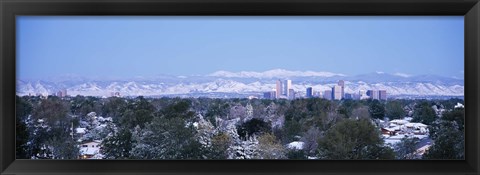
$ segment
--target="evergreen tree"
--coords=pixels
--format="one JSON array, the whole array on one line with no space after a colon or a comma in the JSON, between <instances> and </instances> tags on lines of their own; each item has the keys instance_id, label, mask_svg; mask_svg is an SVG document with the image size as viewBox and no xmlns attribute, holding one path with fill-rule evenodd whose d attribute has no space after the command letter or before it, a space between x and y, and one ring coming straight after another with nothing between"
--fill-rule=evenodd
<instances>
[{"instance_id":1,"label":"evergreen tree","mask_svg":"<svg viewBox=\"0 0 480 175\"><path fill-rule=\"evenodd\" d=\"M130 152L132 148L133 143L132 138L132 133L127 129L121 129L117 131L116 132L117 128L110 127L111 131L110 135L107 136L102 142L102 149L100 150L101 154L103 154L105 159L129 159L130 157Z\"/></svg>"},{"instance_id":2,"label":"evergreen tree","mask_svg":"<svg viewBox=\"0 0 480 175\"><path fill-rule=\"evenodd\" d=\"M419 143L419 139L415 137L405 137L400 140L402 141L394 145L395 155L396 159L415 159L416 157L414 153L415 153L417 144Z\"/></svg>"},{"instance_id":3,"label":"evergreen tree","mask_svg":"<svg viewBox=\"0 0 480 175\"><path fill-rule=\"evenodd\" d=\"M399 101L395 100L387 102L386 107L386 116L390 119L399 119L403 118L406 114L406 113L403 108L401 103Z\"/></svg>"},{"instance_id":4,"label":"evergreen tree","mask_svg":"<svg viewBox=\"0 0 480 175\"><path fill-rule=\"evenodd\" d=\"M420 122L424 124L429 125L436 119L436 114L434 110L432 108L430 104L426 101L421 101L419 104L415 105L415 107L412 122Z\"/></svg>"},{"instance_id":5,"label":"evergreen tree","mask_svg":"<svg viewBox=\"0 0 480 175\"><path fill-rule=\"evenodd\" d=\"M246 122L239 126L238 127L237 131L240 136L240 138L245 139L247 139L248 136L257 135L257 136L262 134L271 132L271 128L270 125L262 120L255 118L252 119Z\"/></svg>"},{"instance_id":6,"label":"evergreen tree","mask_svg":"<svg viewBox=\"0 0 480 175\"><path fill-rule=\"evenodd\" d=\"M16 158L19 159L26 159L31 157L33 155L30 155L29 147L27 144L28 141L30 136L28 130L26 123L29 114L30 115L32 111L32 105L27 101L23 98L16 96L16 134L15 132L16 138Z\"/></svg>"},{"instance_id":7,"label":"evergreen tree","mask_svg":"<svg viewBox=\"0 0 480 175\"><path fill-rule=\"evenodd\" d=\"M192 123L195 113L189 111L189 103L185 101L180 101L169 106L161 111L159 116L155 116L152 121L146 124L144 128L139 127L135 127L132 137L135 143L130 152L132 158L139 159L201 159L205 158L206 150L196 138L196 131Z\"/></svg>"},{"instance_id":8,"label":"evergreen tree","mask_svg":"<svg viewBox=\"0 0 480 175\"><path fill-rule=\"evenodd\" d=\"M135 99L135 100L128 104L120 119L120 126L130 129L132 129L138 125L142 128L143 128L145 124L151 121L154 115L155 110L154 106L141 96Z\"/></svg>"},{"instance_id":9,"label":"evergreen tree","mask_svg":"<svg viewBox=\"0 0 480 175\"><path fill-rule=\"evenodd\" d=\"M452 111L446 112L443 114L441 119L447 121L455 121L458 125L460 130L463 130L465 117L465 109L463 108L458 108L454 109Z\"/></svg>"},{"instance_id":10,"label":"evergreen tree","mask_svg":"<svg viewBox=\"0 0 480 175\"><path fill-rule=\"evenodd\" d=\"M118 123L117 121L127 107L127 103L125 99L117 97L111 97L109 98L108 98L104 105L102 107L102 116L108 117L112 117L114 121L114 122Z\"/></svg>"},{"instance_id":11,"label":"evergreen tree","mask_svg":"<svg viewBox=\"0 0 480 175\"><path fill-rule=\"evenodd\" d=\"M434 143L424 155L423 157L426 159L464 159L465 155L464 153L465 149L464 125L457 123L457 121L461 122L464 115L464 109L458 109L443 114L448 117L443 118L434 122L429 126L429 130L430 136Z\"/></svg>"},{"instance_id":12,"label":"evergreen tree","mask_svg":"<svg viewBox=\"0 0 480 175\"><path fill-rule=\"evenodd\" d=\"M357 120L349 119L345 119L336 124L326 132L324 137L319 140L319 157L323 159L394 159L393 151L390 148L383 145L383 141L378 130L375 127L369 119L361 119Z\"/></svg>"},{"instance_id":13,"label":"evergreen tree","mask_svg":"<svg viewBox=\"0 0 480 175\"><path fill-rule=\"evenodd\" d=\"M385 116L385 107L383 103L382 103L378 100L374 100L370 103L369 107L369 111L372 118L377 119L383 119Z\"/></svg>"},{"instance_id":14,"label":"evergreen tree","mask_svg":"<svg viewBox=\"0 0 480 175\"><path fill-rule=\"evenodd\" d=\"M33 108L31 134L32 155L41 159L55 159L53 158L67 159L76 158L78 154L78 148L74 147L73 136L73 128L71 127L73 119L68 114L68 103L57 97L52 97L42 100Z\"/></svg>"}]
</instances>

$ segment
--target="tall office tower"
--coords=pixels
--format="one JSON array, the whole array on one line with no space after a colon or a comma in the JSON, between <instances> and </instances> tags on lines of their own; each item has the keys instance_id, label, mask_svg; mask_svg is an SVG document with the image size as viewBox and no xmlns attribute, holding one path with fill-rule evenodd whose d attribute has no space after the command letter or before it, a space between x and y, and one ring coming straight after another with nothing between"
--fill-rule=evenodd
<instances>
[{"instance_id":1,"label":"tall office tower","mask_svg":"<svg viewBox=\"0 0 480 175\"><path fill-rule=\"evenodd\" d=\"M345 93L344 88L345 90L345 85L344 80L339 80L338 83L339 86L341 86L341 98L344 98L345 97Z\"/></svg>"},{"instance_id":2,"label":"tall office tower","mask_svg":"<svg viewBox=\"0 0 480 175\"><path fill-rule=\"evenodd\" d=\"M335 100L340 100L342 99L341 92L342 94L342 90L341 86L337 85L335 85L332 89L332 98Z\"/></svg>"},{"instance_id":3,"label":"tall office tower","mask_svg":"<svg viewBox=\"0 0 480 175\"><path fill-rule=\"evenodd\" d=\"M275 89L271 89L273 90L264 93L264 98L267 99L275 99L276 97L276 90Z\"/></svg>"},{"instance_id":4,"label":"tall office tower","mask_svg":"<svg viewBox=\"0 0 480 175\"><path fill-rule=\"evenodd\" d=\"M282 87L282 83L281 80L277 80L276 83L276 90L275 88L276 92L276 98L280 98L280 97L282 94L282 89L283 91Z\"/></svg>"},{"instance_id":5,"label":"tall office tower","mask_svg":"<svg viewBox=\"0 0 480 175\"><path fill-rule=\"evenodd\" d=\"M292 89L287 90L289 91L288 95L289 94L288 98L292 100L295 99L295 91Z\"/></svg>"},{"instance_id":6,"label":"tall office tower","mask_svg":"<svg viewBox=\"0 0 480 175\"><path fill-rule=\"evenodd\" d=\"M264 99L271 99L271 92L264 92L264 96L263 94Z\"/></svg>"},{"instance_id":7,"label":"tall office tower","mask_svg":"<svg viewBox=\"0 0 480 175\"><path fill-rule=\"evenodd\" d=\"M271 98L269 99L273 99L278 98L276 96L276 92L274 88L271 92L270 90L270 96Z\"/></svg>"},{"instance_id":8,"label":"tall office tower","mask_svg":"<svg viewBox=\"0 0 480 175\"><path fill-rule=\"evenodd\" d=\"M283 86L283 94L288 97L289 97L289 89L292 89L292 81L290 80L285 80Z\"/></svg>"},{"instance_id":9,"label":"tall office tower","mask_svg":"<svg viewBox=\"0 0 480 175\"><path fill-rule=\"evenodd\" d=\"M312 88L313 87L308 87L306 90L306 97L309 98L313 97Z\"/></svg>"},{"instance_id":10,"label":"tall office tower","mask_svg":"<svg viewBox=\"0 0 480 175\"><path fill-rule=\"evenodd\" d=\"M63 89L58 92L62 94L61 95L60 97L66 97L67 95L67 90L65 89Z\"/></svg>"},{"instance_id":11,"label":"tall office tower","mask_svg":"<svg viewBox=\"0 0 480 175\"><path fill-rule=\"evenodd\" d=\"M347 93L345 93L344 99L353 99L353 94Z\"/></svg>"},{"instance_id":12,"label":"tall office tower","mask_svg":"<svg viewBox=\"0 0 480 175\"><path fill-rule=\"evenodd\" d=\"M375 90L374 90L370 93L372 93L371 98L374 99L379 100L379 91Z\"/></svg>"},{"instance_id":13,"label":"tall office tower","mask_svg":"<svg viewBox=\"0 0 480 175\"><path fill-rule=\"evenodd\" d=\"M58 91L55 95L59 97L63 97L62 91Z\"/></svg>"},{"instance_id":14,"label":"tall office tower","mask_svg":"<svg viewBox=\"0 0 480 175\"><path fill-rule=\"evenodd\" d=\"M270 93L268 92L264 92L263 95L264 100L265 99L269 99L270 97Z\"/></svg>"},{"instance_id":15,"label":"tall office tower","mask_svg":"<svg viewBox=\"0 0 480 175\"><path fill-rule=\"evenodd\" d=\"M373 94L373 90L367 90L366 95L370 97L371 98Z\"/></svg>"},{"instance_id":16,"label":"tall office tower","mask_svg":"<svg viewBox=\"0 0 480 175\"><path fill-rule=\"evenodd\" d=\"M387 95L386 90L379 90L379 99L382 100L387 100Z\"/></svg>"},{"instance_id":17,"label":"tall office tower","mask_svg":"<svg viewBox=\"0 0 480 175\"><path fill-rule=\"evenodd\" d=\"M330 90L325 90L323 95L325 99L330 100L332 100L332 91Z\"/></svg>"}]
</instances>

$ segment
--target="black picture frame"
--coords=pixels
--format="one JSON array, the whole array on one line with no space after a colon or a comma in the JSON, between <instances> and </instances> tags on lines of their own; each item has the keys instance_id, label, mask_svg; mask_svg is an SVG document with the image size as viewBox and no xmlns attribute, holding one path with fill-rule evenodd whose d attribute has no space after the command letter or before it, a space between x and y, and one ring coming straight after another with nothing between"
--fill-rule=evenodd
<instances>
[{"instance_id":1,"label":"black picture frame","mask_svg":"<svg viewBox=\"0 0 480 175\"><path fill-rule=\"evenodd\" d=\"M190 0L74 0L0 0L0 36L1 40L0 51L1 56L0 65L0 174L473 174L479 174L480 164L479 159L480 155L479 134L479 90L478 82L479 78L480 38L480 5L478 0L206 0L202 1ZM465 160L414 160L410 161L390 160L350 160L346 161L334 160L323 161L265 160L202 160L198 161L188 160L175 161L169 160L15 160L15 85L16 79L15 42L15 19L16 15L235 15L261 16L268 15L418 15L461 15L465 17L465 102L466 106L465 133Z\"/></svg>"}]
</instances>

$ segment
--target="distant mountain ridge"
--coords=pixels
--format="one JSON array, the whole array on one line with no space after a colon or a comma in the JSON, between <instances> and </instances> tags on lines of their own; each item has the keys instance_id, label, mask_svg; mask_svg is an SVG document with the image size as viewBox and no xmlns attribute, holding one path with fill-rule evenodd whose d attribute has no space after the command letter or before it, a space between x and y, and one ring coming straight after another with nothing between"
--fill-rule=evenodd
<instances>
[{"instance_id":1,"label":"distant mountain ridge","mask_svg":"<svg viewBox=\"0 0 480 175\"><path fill-rule=\"evenodd\" d=\"M157 96L181 94L208 93L228 93L255 94L259 95L275 88L275 81L278 79L292 79L293 89L297 92L305 92L306 87L313 87L314 91L323 91L331 88L339 80L345 80L345 92L350 93L358 93L359 90L387 90L387 94L392 95L423 95L446 96L464 96L464 80L433 75L406 76L377 72L353 76L328 72L298 71L291 71L280 69L275 69L270 71L260 72L249 72L245 71L239 72L218 71L204 76L197 75L191 76L174 76L168 75L152 77L136 77L123 80L111 78L109 79L97 79L78 77L70 78L66 77L60 78L53 78L46 80L17 80L17 95L21 95L52 94L61 90L66 89L68 95L103 96L110 96L113 92L118 92L122 95L129 96Z\"/></svg>"},{"instance_id":2,"label":"distant mountain ridge","mask_svg":"<svg viewBox=\"0 0 480 175\"><path fill-rule=\"evenodd\" d=\"M340 74L328 72L303 71L291 71L283 69L275 69L271 70L262 72L246 71L236 72L222 71L218 71L208 75L209 76L215 77L242 78L278 78L299 77L328 77L341 76L345 76L344 74Z\"/></svg>"}]
</instances>

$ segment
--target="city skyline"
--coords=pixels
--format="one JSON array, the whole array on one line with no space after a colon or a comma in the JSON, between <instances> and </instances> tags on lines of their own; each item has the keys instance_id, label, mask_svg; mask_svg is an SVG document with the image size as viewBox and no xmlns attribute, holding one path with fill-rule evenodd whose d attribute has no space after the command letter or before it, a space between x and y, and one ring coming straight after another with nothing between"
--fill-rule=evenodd
<instances>
[{"instance_id":1,"label":"city skyline","mask_svg":"<svg viewBox=\"0 0 480 175\"><path fill-rule=\"evenodd\" d=\"M60 17L19 16L17 20L17 79L27 78L34 79L63 75L121 77L152 76L166 74L181 76L204 75L223 70L232 72L251 71L260 72L276 69L303 71L330 72L339 74L352 75L374 72L382 72L406 76L431 74L449 77L463 78L463 16L427 17Z\"/></svg>"}]
</instances>

